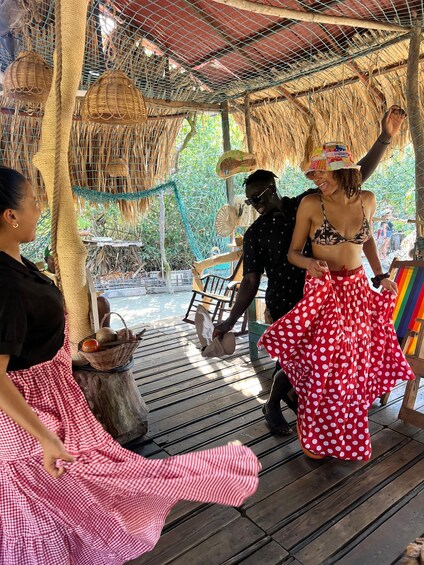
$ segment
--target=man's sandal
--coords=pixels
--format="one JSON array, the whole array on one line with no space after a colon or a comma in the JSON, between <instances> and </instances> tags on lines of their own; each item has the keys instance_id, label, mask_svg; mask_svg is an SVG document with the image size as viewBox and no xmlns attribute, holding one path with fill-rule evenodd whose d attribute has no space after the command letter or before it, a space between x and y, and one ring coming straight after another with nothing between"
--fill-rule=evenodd
<instances>
[{"instance_id":1,"label":"man's sandal","mask_svg":"<svg viewBox=\"0 0 424 565\"><path fill-rule=\"evenodd\" d=\"M272 435L287 436L292 434L293 432L290 426L283 416L280 409L272 410L267 410L267 404L265 403L262 408L263 413L267 424Z\"/></svg>"},{"instance_id":2,"label":"man's sandal","mask_svg":"<svg viewBox=\"0 0 424 565\"><path fill-rule=\"evenodd\" d=\"M296 426L297 432L300 445L303 451L306 456L312 459L316 459L317 460L325 458L325 455L316 454L310 451L304 447L302 443L302 439L298 422L297 421Z\"/></svg>"}]
</instances>

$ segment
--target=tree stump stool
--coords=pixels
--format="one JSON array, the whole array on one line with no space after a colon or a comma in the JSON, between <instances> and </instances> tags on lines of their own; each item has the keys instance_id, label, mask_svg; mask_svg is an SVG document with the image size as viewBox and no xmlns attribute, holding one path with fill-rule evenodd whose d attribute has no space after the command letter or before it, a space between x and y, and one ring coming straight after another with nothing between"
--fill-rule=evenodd
<instances>
[{"instance_id":1,"label":"tree stump stool","mask_svg":"<svg viewBox=\"0 0 424 565\"><path fill-rule=\"evenodd\" d=\"M113 438L121 444L124 444L147 433L148 427L148 409L138 390L131 370L125 370L121 372L108 371L101 371L90 368L74 368L73 375L83 392L91 410L96 418Z\"/></svg>"}]
</instances>

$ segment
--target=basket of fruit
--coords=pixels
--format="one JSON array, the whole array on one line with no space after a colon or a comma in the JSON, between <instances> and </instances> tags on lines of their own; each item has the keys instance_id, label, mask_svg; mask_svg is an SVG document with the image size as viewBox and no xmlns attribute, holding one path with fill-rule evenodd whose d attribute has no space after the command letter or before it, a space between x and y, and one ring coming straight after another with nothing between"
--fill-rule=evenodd
<instances>
[{"instance_id":1,"label":"basket of fruit","mask_svg":"<svg viewBox=\"0 0 424 565\"><path fill-rule=\"evenodd\" d=\"M145 330L143 330L137 334L133 333L127 326L121 315L115 312L110 312L104 316L100 324L100 328L96 333L89 336L82 340L78 345L78 349L80 353L88 362L94 368L100 371L109 371L127 364L130 360L134 352L139 345ZM109 327L103 327L105 320L112 314L118 315L124 325L124 328L116 331Z\"/></svg>"}]
</instances>

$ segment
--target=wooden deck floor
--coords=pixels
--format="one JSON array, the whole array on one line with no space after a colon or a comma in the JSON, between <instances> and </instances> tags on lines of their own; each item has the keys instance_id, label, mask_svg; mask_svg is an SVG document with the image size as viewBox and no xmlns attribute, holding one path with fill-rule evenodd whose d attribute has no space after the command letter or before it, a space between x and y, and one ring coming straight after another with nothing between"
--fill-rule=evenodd
<instances>
[{"instance_id":1,"label":"wooden deck floor","mask_svg":"<svg viewBox=\"0 0 424 565\"><path fill-rule=\"evenodd\" d=\"M370 413L370 426L373 437L373 457L368 463L331 460L311 461L302 454L295 433L285 439L269 435L260 409L268 394L273 364L265 354L256 362L250 363L246 336L239 338L236 354L224 360L203 359L199 353L194 327L180 322L173 324L150 326L143 344L139 349L133 371L141 392L150 410L148 436L132 442L127 447L147 457L163 457L221 445L233 440L239 440L250 447L260 459L262 466L260 484L256 493L241 509L188 502L180 502L170 514L159 542L154 551L132 561L132 565L234 565L272 565L281 563L293 565L390 565L396 562L407 544L424 533L424 431L405 424L397 419L403 387L394 390L386 407L374 406ZM424 387L421 387L417 406L424 406ZM287 409L286 418L294 424L294 414Z\"/></svg>"}]
</instances>

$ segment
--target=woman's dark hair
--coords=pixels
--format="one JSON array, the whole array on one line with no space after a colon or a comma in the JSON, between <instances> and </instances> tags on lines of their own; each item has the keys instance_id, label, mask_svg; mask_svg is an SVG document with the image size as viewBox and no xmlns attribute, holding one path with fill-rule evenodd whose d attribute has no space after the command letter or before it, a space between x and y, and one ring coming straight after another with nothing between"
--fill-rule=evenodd
<instances>
[{"instance_id":1,"label":"woman's dark hair","mask_svg":"<svg viewBox=\"0 0 424 565\"><path fill-rule=\"evenodd\" d=\"M13 209L15 210L19 208L20 204L24 197L24 193L23 186L26 182L26 178L22 174L15 170L4 166L0 166L0 213L2 213L8 209Z\"/></svg>"},{"instance_id":2,"label":"woman's dark hair","mask_svg":"<svg viewBox=\"0 0 424 565\"><path fill-rule=\"evenodd\" d=\"M337 181L339 186L345 193L348 198L359 194L361 189L362 181L362 176L360 170L356 169L341 169L333 171L334 177Z\"/></svg>"}]
</instances>

